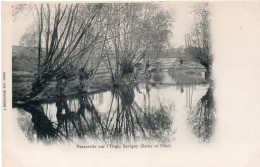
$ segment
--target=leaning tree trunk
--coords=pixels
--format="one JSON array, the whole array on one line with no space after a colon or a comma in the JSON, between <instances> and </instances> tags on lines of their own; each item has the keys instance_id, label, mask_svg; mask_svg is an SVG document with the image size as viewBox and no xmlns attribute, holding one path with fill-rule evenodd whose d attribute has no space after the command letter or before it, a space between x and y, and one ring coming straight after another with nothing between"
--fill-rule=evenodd
<instances>
[{"instance_id":1,"label":"leaning tree trunk","mask_svg":"<svg viewBox=\"0 0 260 167\"><path fill-rule=\"evenodd\" d=\"M53 78L54 77L53 72L46 72L40 75L37 75L32 85L32 89L31 90L27 96L26 98L25 96L25 100L29 100L32 99L42 92L49 84L50 82Z\"/></svg>"},{"instance_id":2,"label":"leaning tree trunk","mask_svg":"<svg viewBox=\"0 0 260 167\"><path fill-rule=\"evenodd\" d=\"M26 98L26 100L29 100L35 97L43 91L49 83L48 79L42 79L38 78L33 82L31 91L30 92Z\"/></svg>"}]
</instances>

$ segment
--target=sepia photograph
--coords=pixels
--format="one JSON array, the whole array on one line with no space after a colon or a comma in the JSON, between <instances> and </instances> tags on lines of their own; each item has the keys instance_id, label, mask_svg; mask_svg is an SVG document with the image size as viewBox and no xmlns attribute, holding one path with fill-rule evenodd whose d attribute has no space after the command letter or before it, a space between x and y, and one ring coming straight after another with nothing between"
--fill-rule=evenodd
<instances>
[{"instance_id":1,"label":"sepia photograph","mask_svg":"<svg viewBox=\"0 0 260 167\"><path fill-rule=\"evenodd\" d=\"M189 140L204 142L210 142L211 136L214 132L214 105L213 92L214 88L211 69L213 58L211 50L210 21L210 5L206 2L186 5L172 6L156 3L74 3L16 4L12 6L13 22L12 71L12 94L13 112L17 113L17 123L30 143L41 142L46 144L67 143L79 144L101 142L106 144L133 143L141 141L147 143L155 142L165 144L178 140L178 136L185 134ZM183 19L190 19L189 23L183 23ZM20 31L22 25L24 32Z\"/></svg>"},{"instance_id":2,"label":"sepia photograph","mask_svg":"<svg viewBox=\"0 0 260 167\"><path fill-rule=\"evenodd\" d=\"M259 49L260 43L260 2L249 2L169 1L165 2L153 1L79 1L17 2L2 2L2 88L3 154L4 166L37 166L41 167L52 166L147 166L151 167L164 166L197 167L259 167L260 145L259 105L260 91L259 79L260 65Z\"/></svg>"}]
</instances>

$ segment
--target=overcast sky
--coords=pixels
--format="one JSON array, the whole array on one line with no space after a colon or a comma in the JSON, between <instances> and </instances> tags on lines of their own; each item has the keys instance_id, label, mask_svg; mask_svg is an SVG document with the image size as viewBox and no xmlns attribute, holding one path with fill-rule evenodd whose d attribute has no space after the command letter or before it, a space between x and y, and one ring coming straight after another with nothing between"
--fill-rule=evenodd
<instances>
[{"instance_id":1,"label":"overcast sky","mask_svg":"<svg viewBox=\"0 0 260 167\"><path fill-rule=\"evenodd\" d=\"M184 34L189 32L192 26L193 22L193 16L190 12L193 4L190 2L163 2L161 4L164 9L169 11L172 14L176 13L175 14L175 22L173 25L172 29L173 35L171 41L171 45L177 47L185 44L185 41ZM34 18L33 19L33 14L29 11L23 11L25 12L18 14L13 23L13 45L19 45L19 41L21 37L32 22Z\"/></svg>"},{"instance_id":2,"label":"overcast sky","mask_svg":"<svg viewBox=\"0 0 260 167\"><path fill-rule=\"evenodd\" d=\"M194 16L191 14L191 10L193 5L193 3L189 2L163 2L165 3L161 3L163 8L164 8L170 12L173 13L175 12L175 23L173 24L172 31L173 35L171 41L171 43L172 45L177 47L181 45L185 45L185 39L184 35L189 32L190 32L191 29L193 24L193 20Z\"/></svg>"}]
</instances>

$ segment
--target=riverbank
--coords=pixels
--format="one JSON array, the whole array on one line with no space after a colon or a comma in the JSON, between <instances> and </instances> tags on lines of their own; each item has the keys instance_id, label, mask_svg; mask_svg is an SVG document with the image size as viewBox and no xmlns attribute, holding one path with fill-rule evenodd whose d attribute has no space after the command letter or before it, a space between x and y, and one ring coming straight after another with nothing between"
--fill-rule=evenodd
<instances>
[{"instance_id":1,"label":"riverbank","mask_svg":"<svg viewBox=\"0 0 260 167\"><path fill-rule=\"evenodd\" d=\"M144 73L140 73L137 75L137 79L131 78L133 79L124 79L121 84L131 84L144 82L153 84L172 85L181 85L200 84L204 84L208 83L203 77L200 72L194 72L190 73L189 71L185 70L181 70L175 71L171 69L168 72L158 71L150 73L149 79ZM17 102L25 97L31 89L33 80L32 74L26 73L17 72L13 72L13 102ZM99 74L94 77L88 89L88 93L92 93L100 91L103 91L114 88L112 81L109 75L103 74ZM51 81L49 84L34 100L44 100L52 98L58 96L58 92L56 90L57 81ZM63 92L64 96L72 96L78 94L79 80L75 79L76 80L69 81Z\"/></svg>"},{"instance_id":2,"label":"riverbank","mask_svg":"<svg viewBox=\"0 0 260 167\"><path fill-rule=\"evenodd\" d=\"M204 84L208 82L204 78L205 68L190 58L183 56L179 58L160 58L157 64L151 70L149 78L144 73L144 68L137 70L136 79L132 78L130 79L125 79L124 82L129 83L144 82L148 82L152 84L169 84L173 85L190 84ZM15 102L24 99L30 90L31 90L34 79L34 74L36 70L35 62L29 54L21 55L20 56L18 51L13 54L12 88L13 102ZM101 62L98 69L96 74L88 89L88 93L110 89L114 87L112 83L111 76L106 64L103 62ZM34 99L36 100L40 100L52 98L58 95L56 88L57 83L55 80L50 82L48 86ZM69 82L63 92L65 96L71 96L79 93L78 89L80 80L76 79ZM180 64L180 59L182 59L184 63ZM31 66L28 64L33 64ZM159 63L159 68L157 67ZM16 51L17 49L12 50ZM27 63L20 63L25 62Z\"/></svg>"},{"instance_id":3,"label":"riverbank","mask_svg":"<svg viewBox=\"0 0 260 167\"><path fill-rule=\"evenodd\" d=\"M25 105L13 105L13 111L17 113L19 126L23 129L26 136L31 141L38 142L31 137L45 132L48 137L44 142L55 141L60 142L51 136L45 129L59 129L58 136L61 131L62 135L57 139L76 141L80 141L77 139L85 139L80 142L101 141L109 143L124 141L126 139L131 140L134 142L143 138L147 141L169 142L170 140L177 139L182 135L180 130L176 131L176 126L179 129L188 123L190 117L190 113L193 115L197 105L204 97L209 87L208 84L204 85L164 85L164 83L157 85L138 82L138 85L128 85L123 87L106 90L94 93L82 94L78 94L73 96L65 97L64 96L39 102L31 102ZM198 137L202 137L209 138L208 134L212 126L205 127L205 124L199 124L203 131L199 131ZM196 123L201 120L205 120L205 113L200 117L194 117L191 123ZM194 124L194 133L198 124L195 124ZM126 121L126 126L117 126L124 124ZM129 130L128 126L134 129L135 130ZM187 132L186 128L184 131Z\"/></svg>"},{"instance_id":4,"label":"riverbank","mask_svg":"<svg viewBox=\"0 0 260 167\"><path fill-rule=\"evenodd\" d=\"M13 101L15 102L20 100L24 98L32 88L33 79L34 78L29 75L25 76L20 76L14 73L13 74L13 83L12 87ZM89 88L92 91L103 90L108 89L112 87L110 78L103 76L99 78L102 78L102 82L100 79L94 78ZM50 98L54 97L58 95L58 93L56 90L57 82L55 81L51 81L45 89L38 96L33 99L36 100L41 100ZM64 95L68 96L72 95L77 94L79 93L78 89L79 85L79 81L80 80L76 79L75 80L69 81L64 90L63 91Z\"/></svg>"}]
</instances>

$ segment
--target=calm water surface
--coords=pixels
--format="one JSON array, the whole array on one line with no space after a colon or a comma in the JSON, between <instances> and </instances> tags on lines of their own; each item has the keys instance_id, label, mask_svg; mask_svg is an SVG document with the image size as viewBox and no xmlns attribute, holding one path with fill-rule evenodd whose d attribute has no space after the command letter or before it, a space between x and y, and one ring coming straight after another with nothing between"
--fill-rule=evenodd
<instances>
[{"instance_id":1,"label":"calm water surface","mask_svg":"<svg viewBox=\"0 0 260 167\"><path fill-rule=\"evenodd\" d=\"M77 96L65 98L61 97L57 97L55 101L52 102L29 104L25 106L14 107L13 110L16 114L16 118L19 126L26 138L31 142L41 141L47 143L75 143L79 144L100 142L109 144L112 143L133 143L142 141L163 143L176 142L188 142L209 141L212 134L214 119L212 90L209 84L196 84L193 76L191 84L179 84L180 80L176 75L166 72L161 72L153 75L149 82L134 84L129 84L122 87L90 95L84 94L78 94Z\"/></svg>"}]
</instances>

